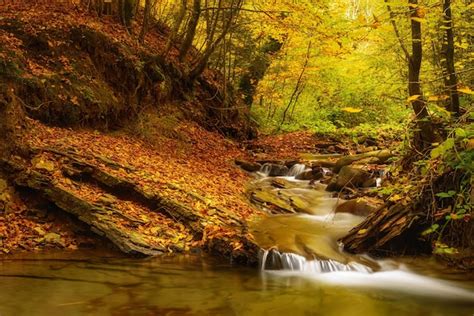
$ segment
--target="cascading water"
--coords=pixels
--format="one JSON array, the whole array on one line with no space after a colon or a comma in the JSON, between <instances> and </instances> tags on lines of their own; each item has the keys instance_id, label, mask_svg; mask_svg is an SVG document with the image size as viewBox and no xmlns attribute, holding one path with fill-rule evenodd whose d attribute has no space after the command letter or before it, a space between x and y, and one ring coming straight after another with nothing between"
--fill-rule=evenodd
<instances>
[{"instance_id":1,"label":"cascading water","mask_svg":"<svg viewBox=\"0 0 474 316\"><path fill-rule=\"evenodd\" d=\"M273 249L269 250L261 250L259 255L260 267L261 271L268 270L281 270L298 271L316 273L323 273L343 271L351 271L363 273L369 273L373 271L370 267L364 265L353 261L346 264L341 263L337 261L329 259L327 260L322 260L318 259L308 260L304 257L293 253L281 253L276 250Z\"/></svg>"},{"instance_id":2,"label":"cascading water","mask_svg":"<svg viewBox=\"0 0 474 316\"><path fill-rule=\"evenodd\" d=\"M271 164L266 163L264 164L263 164L259 172L260 173L264 175L264 176L268 176L270 174L272 166Z\"/></svg>"},{"instance_id":3,"label":"cascading water","mask_svg":"<svg viewBox=\"0 0 474 316\"><path fill-rule=\"evenodd\" d=\"M286 207L301 213L268 216L251 224L251 232L262 249L259 255L260 268L263 280L275 278L283 278L287 285L302 280L314 280L316 284L328 284L354 288L379 289L389 292L394 291L461 301L474 302L474 294L471 289L459 288L456 284L413 272L403 264L392 261L377 261L368 257L352 255L342 252L338 240L365 218L348 213L335 213L335 207L341 202L326 191L324 185L307 181L295 181L294 176L304 170L304 165L294 165L286 177L276 180L271 177L258 178L253 184L253 192L264 192L259 196L263 201L263 207L267 198L270 205L286 204ZM260 173L269 175L271 166L264 166ZM323 168L323 173L331 172Z\"/></svg>"},{"instance_id":4,"label":"cascading water","mask_svg":"<svg viewBox=\"0 0 474 316\"><path fill-rule=\"evenodd\" d=\"M287 175L287 176L291 177L295 177L302 173L307 169L306 165L302 164L294 164L290 169Z\"/></svg>"}]
</instances>

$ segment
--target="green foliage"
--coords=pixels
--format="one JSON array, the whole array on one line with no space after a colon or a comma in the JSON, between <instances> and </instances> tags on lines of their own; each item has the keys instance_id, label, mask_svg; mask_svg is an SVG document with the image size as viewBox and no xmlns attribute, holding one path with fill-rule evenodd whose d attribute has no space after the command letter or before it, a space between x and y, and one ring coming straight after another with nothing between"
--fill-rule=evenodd
<instances>
[{"instance_id":1,"label":"green foliage","mask_svg":"<svg viewBox=\"0 0 474 316\"><path fill-rule=\"evenodd\" d=\"M435 148L431 151L431 158L434 159L435 159L441 156L448 154L448 151L452 149L454 146L455 145L454 138L448 138L448 139Z\"/></svg>"},{"instance_id":2,"label":"green foliage","mask_svg":"<svg viewBox=\"0 0 474 316\"><path fill-rule=\"evenodd\" d=\"M422 232L422 236L426 236L433 233L437 231L440 226L439 224L433 224L431 227Z\"/></svg>"}]
</instances>

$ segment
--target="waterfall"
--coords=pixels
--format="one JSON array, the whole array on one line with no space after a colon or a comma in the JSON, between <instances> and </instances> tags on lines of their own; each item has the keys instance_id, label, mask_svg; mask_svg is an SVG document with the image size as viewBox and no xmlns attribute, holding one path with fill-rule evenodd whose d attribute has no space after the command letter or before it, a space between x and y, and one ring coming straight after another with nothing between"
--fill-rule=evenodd
<instances>
[{"instance_id":1,"label":"waterfall","mask_svg":"<svg viewBox=\"0 0 474 316\"><path fill-rule=\"evenodd\" d=\"M323 167L322 170L324 176L325 176L332 173L331 169Z\"/></svg>"},{"instance_id":2,"label":"waterfall","mask_svg":"<svg viewBox=\"0 0 474 316\"><path fill-rule=\"evenodd\" d=\"M318 259L308 260L304 257L293 253L281 253L274 249L269 250L261 250L259 255L260 259L260 268L262 271L267 270L281 270L298 271L316 273L318 274L323 273L345 271L349 271L365 273L371 273L372 269L362 264L355 262L351 262L344 264L331 259L323 260Z\"/></svg>"},{"instance_id":3,"label":"waterfall","mask_svg":"<svg viewBox=\"0 0 474 316\"><path fill-rule=\"evenodd\" d=\"M266 163L262 165L259 171L261 173L265 176L269 176L270 173L272 168L272 165L268 163Z\"/></svg>"},{"instance_id":4,"label":"waterfall","mask_svg":"<svg viewBox=\"0 0 474 316\"><path fill-rule=\"evenodd\" d=\"M306 170L306 166L303 164L294 164L290 169L287 175L288 176L296 177L297 176Z\"/></svg>"}]
</instances>

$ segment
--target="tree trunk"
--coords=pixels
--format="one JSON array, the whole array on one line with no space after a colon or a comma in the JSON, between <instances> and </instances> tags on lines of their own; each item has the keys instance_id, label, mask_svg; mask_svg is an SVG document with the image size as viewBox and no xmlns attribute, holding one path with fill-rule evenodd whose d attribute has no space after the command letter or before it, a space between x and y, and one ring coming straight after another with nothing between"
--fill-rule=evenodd
<instances>
[{"instance_id":1,"label":"tree trunk","mask_svg":"<svg viewBox=\"0 0 474 316\"><path fill-rule=\"evenodd\" d=\"M194 68L190 71L189 78L192 83L196 78L202 74L206 67L210 57L220 43L225 37L230 29L234 21L234 19L237 15L242 5L242 0L237 0L237 3L231 7L229 16L227 18L223 27L222 33L216 38L216 40L209 44L209 45L203 53L201 57ZM225 19L227 15L222 15L222 18Z\"/></svg>"},{"instance_id":2,"label":"tree trunk","mask_svg":"<svg viewBox=\"0 0 474 316\"><path fill-rule=\"evenodd\" d=\"M287 106L286 107L282 115L282 119L279 125L277 130L279 131L284 123L286 118L287 113L289 109L293 103L295 97L300 89L300 87L303 82L303 77L310 59L311 45L311 40L308 44L305 60L296 84L294 89Z\"/></svg>"},{"instance_id":3,"label":"tree trunk","mask_svg":"<svg viewBox=\"0 0 474 316\"><path fill-rule=\"evenodd\" d=\"M150 17L152 2L152 0L145 0L144 14L142 27L141 30L139 37L139 42L142 43L144 42L144 38L147 31Z\"/></svg>"},{"instance_id":4,"label":"tree trunk","mask_svg":"<svg viewBox=\"0 0 474 316\"><path fill-rule=\"evenodd\" d=\"M181 4L179 12L172 30L170 36L168 37L166 45L163 54L163 56L167 56L169 53L173 44L176 40L178 34L186 13L187 5L187 0L181 0Z\"/></svg>"},{"instance_id":5,"label":"tree trunk","mask_svg":"<svg viewBox=\"0 0 474 316\"><path fill-rule=\"evenodd\" d=\"M451 4L451 0L443 0L443 24L446 29L445 39L444 37L443 42L443 49L442 49L445 60L444 63L444 72L446 88L449 93L450 98L450 102L448 106L448 110L456 116L460 116L460 106L459 97L457 89L457 77L455 69L454 60L454 36L452 19Z\"/></svg>"},{"instance_id":6,"label":"tree trunk","mask_svg":"<svg viewBox=\"0 0 474 316\"><path fill-rule=\"evenodd\" d=\"M201 13L201 9L200 0L194 0L193 3L193 9L191 19L188 26L185 36L184 40L180 49L179 60L183 61L192 45L195 36L196 30L199 20Z\"/></svg>"},{"instance_id":7,"label":"tree trunk","mask_svg":"<svg viewBox=\"0 0 474 316\"><path fill-rule=\"evenodd\" d=\"M411 25L412 47L412 53L409 60L409 81L408 88L410 97L412 100L411 104L416 116L416 122L419 129L416 133L418 137L415 137L415 146L417 150L422 151L430 147L435 140L435 135L431 120L428 111L426 107L426 103L423 98L420 81L420 73L422 58L422 36L421 23L416 20L418 17L417 9L418 4L418 0L409 0L409 3L413 5L414 8L411 7Z\"/></svg>"}]
</instances>

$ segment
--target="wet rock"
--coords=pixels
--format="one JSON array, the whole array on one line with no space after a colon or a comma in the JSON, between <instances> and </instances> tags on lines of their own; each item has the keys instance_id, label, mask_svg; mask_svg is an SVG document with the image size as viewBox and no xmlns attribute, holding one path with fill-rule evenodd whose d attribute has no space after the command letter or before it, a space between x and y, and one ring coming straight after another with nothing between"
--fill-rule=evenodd
<instances>
[{"instance_id":1,"label":"wet rock","mask_svg":"<svg viewBox=\"0 0 474 316\"><path fill-rule=\"evenodd\" d=\"M260 170L262 166L260 163L246 161L237 159L236 161L235 159L235 164L244 170L250 172L256 172Z\"/></svg>"},{"instance_id":2,"label":"wet rock","mask_svg":"<svg viewBox=\"0 0 474 316\"><path fill-rule=\"evenodd\" d=\"M291 168L296 165L301 163L299 162L301 161L295 160L288 160L283 164L289 168Z\"/></svg>"},{"instance_id":3,"label":"wet rock","mask_svg":"<svg viewBox=\"0 0 474 316\"><path fill-rule=\"evenodd\" d=\"M277 164L271 163L265 163L262 167L262 172L263 172L269 176L273 177L278 176L284 176L288 174L289 168L284 165Z\"/></svg>"},{"instance_id":4,"label":"wet rock","mask_svg":"<svg viewBox=\"0 0 474 316\"><path fill-rule=\"evenodd\" d=\"M359 198L357 199L353 199L342 203L337 206L334 213L348 213L359 216L367 216L378 208L379 208L382 203L379 201L372 200L367 198Z\"/></svg>"},{"instance_id":5,"label":"wet rock","mask_svg":"<svg viewBox=\"0 0 474 316\"><path fill-rule=\"evenodd\" d=\"M290 203L286 200L279 196L278 191L263 189L252 192L251 197L251 201L258 204L263 206L268 209L270 213L277 214L291 213L295 213Z\"/></svg>"},{"instance_id":6,"label":"wet rock","mask_svg":"<svg viewBox=\"0 0 474 316\"><path fill-rule=\"evenodd\" d=\"M271 181L271 185L276 188L285 189L299 188L299 185L293 181L286 180L285 178L276 178Z\"/></svg>"},{"instance_id":7,"label":"wet rock","mask_svg":"<svg viewBox=\"0 0 474 316\"><path fill-rule=\"evenodd\" d=\"M294 178L298 180L303 180L316 181L321 179L324 177L324 173L322 169L323 168L316 167L309 170L307 170L299 174Z\"/></svg>"},{"instance_id":8,"label":"wet rock","mask_svg":"<svg viewBox=\"0 0 474 316\"><path fill-rule=\"evenodd\" d=\"M332 178L331 182L328 185L326 189L328 191L337 191L347 186L350 187L363 187L371 177L370 173L364 170L357 168L348 166L344 166L336 176Z\"/></svg>"},{"instance_id":9,"label":"wet rock","mask_svg":"<svg viewBox=\"0 0 474 316\"><path fill-rule=\"evenodd\" d=\"M258 159L260 160L256 160L256 162L262 164L262 165L266 164L270 164L285 165L285 161L283 160L266 159Z\"/></svg>"}]
</instances>

